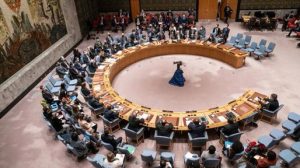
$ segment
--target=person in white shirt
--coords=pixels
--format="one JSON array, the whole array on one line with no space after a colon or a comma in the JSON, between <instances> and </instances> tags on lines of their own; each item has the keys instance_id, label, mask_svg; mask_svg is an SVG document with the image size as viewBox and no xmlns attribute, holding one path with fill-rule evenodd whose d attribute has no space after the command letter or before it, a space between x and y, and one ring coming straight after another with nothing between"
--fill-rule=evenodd
<instances>
[{"instance_id":1,"label":"person in white shirt","mask_svg":"<svg viewBox=\"0 0 300 168\"><path fill-rule=\"evenodd\" d=\"M201 156L201 160L204 161L211 158L220 159L221 159L220 155L216 152L216 150L215 146L211 145L210 145L208 149L208 150L202 152Z\"/></svg>"},{"instance_id":2,"label":"person in white shirt","mask_svg":"<svg viewBox=\"0 0 300 168\"><path fill-rule=\"evenodd\" d=\"M114 153L110 152L107 154L107 158L105 159L104 160L104 167L117 168L121 168L123 166L124 162L125 155L123 154L119 154L115 155Z\"/></svg>"}]
</instances>

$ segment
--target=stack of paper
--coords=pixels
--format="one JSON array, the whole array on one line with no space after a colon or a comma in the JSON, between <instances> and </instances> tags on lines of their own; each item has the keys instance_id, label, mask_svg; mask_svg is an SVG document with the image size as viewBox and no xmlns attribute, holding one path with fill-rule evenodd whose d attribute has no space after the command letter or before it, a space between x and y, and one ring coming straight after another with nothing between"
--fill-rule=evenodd
<instances>
[{"instance_id":1,"label":"stack of paper","mask_svg":"<svg viewBox=\"0 0 300 168\"><path fill-rule=\"evenodd\" d=\"M218 116L218 119L222 122L226 122L228 120L223 116Z\"/></svg>"}]
</instances>

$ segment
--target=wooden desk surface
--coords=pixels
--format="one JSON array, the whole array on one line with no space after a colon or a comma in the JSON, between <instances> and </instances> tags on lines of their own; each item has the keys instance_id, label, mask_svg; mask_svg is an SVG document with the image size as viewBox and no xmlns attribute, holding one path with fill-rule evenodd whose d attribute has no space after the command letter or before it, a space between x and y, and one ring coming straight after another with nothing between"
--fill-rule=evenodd
<instances>
[{"instance_id":1,"label":"wooden desk surface","mask_svg":"<svg viewBox=\"0 0 300 168\"><path fill-rule=\"evenodd\" d=\"M237 122L247 117L260 108L261 106L248 100L257 95L261 97L266 96L257 92L249 90L245 92L242 96L232 101L225 105L205 110L187 111L183 112L177 111L169 111L158 109L154 109L150 107L145 107L130 101L122 97L112 88L111 83L116 75L125 68L130 65L141 60L151 57L154 57L159 55L178 54L190 54L208 57L216 59L226 63L236 68L243 67L245 59L248 54L235 49L228 45L212 44L203 43L202 41L171 43L167 42L156 42L146 45L142 45L129 48L115 54L110 60L106 60L103 65L99 66L93 78L93 92L94 96L99 97L105 106L111 105L115 107L119 112L120 119L128 120L130 115L133 111L139 111L139 115L144 116L148 116L145 121L145 126L152 128L155 128L155 124L158 117L161 116L169 122L173 124L175 130L184 131L188 130L186 122L187 118L205 117L207 120L207 129L220 127L227 124L227 118L226 114L229 112L233 113L237 120Z\"/></svg>"}]
</instances>

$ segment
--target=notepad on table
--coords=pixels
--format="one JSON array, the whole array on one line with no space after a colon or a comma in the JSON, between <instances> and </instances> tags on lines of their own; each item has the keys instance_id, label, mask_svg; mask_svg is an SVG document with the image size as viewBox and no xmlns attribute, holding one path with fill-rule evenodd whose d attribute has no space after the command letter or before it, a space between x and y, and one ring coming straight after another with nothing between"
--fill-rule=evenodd
<instances>
[{"instance_id":1,"label":"notepad on table","mask_svg":"<svg viewBox=\"0 0 300 168\"><path fill-rule=\"evenodd\" d=\"M228 120L223 116L218 116L218 119L222 122L226 122Z\"/></svg>"}]
</instances>

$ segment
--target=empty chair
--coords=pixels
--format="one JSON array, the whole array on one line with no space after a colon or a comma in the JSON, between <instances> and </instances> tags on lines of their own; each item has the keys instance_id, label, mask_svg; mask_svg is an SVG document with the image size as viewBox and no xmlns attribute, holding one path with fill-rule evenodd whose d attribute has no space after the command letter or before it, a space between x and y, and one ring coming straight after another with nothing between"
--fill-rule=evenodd
<instances>
[{"instance_id":1,"label":"empty chair","mask_svg":"<svg viewBox=\"0 0 300 168\"><path fill-rule=\"evenodd\" d=\"M174 135L174 131L171 133L169 137L165 136L159 136L157 130L155 130L155 134L154 137L156 141L156 146L157 150L160 146L172 146L172 143Z\"/></svg>"},{"instance_id":2,"label":"empty chair","mask_svg":"<svg viewBox=\"0 0 300 168\"><path fill-rule=\"evenodd\" d=\"M273 147L274 146L279 143L279 140L275 139L271 136L269 135L265 135L267 136L263 136L259 137L258 142L261 144L265 145L265 147L269 149Z\"/></svg>"},{"instance_id":3,"label":"empty chair","mask_svg":"<svg viewBox=\"0 0 300 168\"><path fill-rule=\"evenodd\" d=\"M270 42L268 46L265 51L266 51L267 55L268 56L272 51L273 53L274 47L275 49L276 44L272 42Z\"/></svg>"},{"instance_id":4,"label":"empty chair","mask_svg":"<svg viewBox=\"0 0 300 168\"><path fill-rule=\"evenodd\" d=\"M269 135L275 139L279 141L282 141L286 136L284 132L280 130L276 129L272 129L272 130Z\"/></svg>"},{"instance_id":5,"label":"empty chair","mask_svg":"<svg viewBox=\"0 0 300 168\"><path fill-rule=\"evenodd\" d=\"M60 91L60 87L55 87L50 83L52 82L47 82L45 87L46 87L47 90L53 94L58 95Z\"/></svg>"},{"instance_id":6,"label":"empty chair","mask_svg":"<svg viewBox=\"0 0 300 168\"><path fill-rule=\"evenodd\" d=\"M296 154L300 155L300 142L299 141L294 143L291 145L291 146L292 152L293 150Z\"/></svg>"},{"instance_id":7,"label":"empty chair","mask_svg":"<svg viewBox=\"0 0 300 168\"><path fill-rule=\"evenodd\" d=\"M224 134L222 130L220 132L220 141L222 145L224 141L228 141L233 142L239 141L241 136L241 135L244 133L239 130L239 132L228 136Z\"/></svg>"},{"instance_id":8,"label":"empty chair","mask_svg":"<svg viewBox=\"0 0 300 168\"><path fill-rule=\"evenodd\" d=\"M205 149L206 147L206 143L208 139L208 135L206 131L204 132L204 136L202 137L193 138L189 132L188 134L189 142L189 146L192 151L192 148L197 147L201 147L201 149L203 145Z\"/></svg>"},{"instance_id":9,"label":"empty chair","mask_svg":"<svg viewBox=\"0 0 300 168\"><path fill-rule=\"evenodd\" d=\"M245 48L245 40L244 39L240 39L238 43L239 44L233 45L236 47L240 49Z\"/></svg>"},{"instance_id":10,"label":"empty chair","mask_svg":"<svg viewBox=\"0 0 300 168\"><path fill-rule=\"evenodd\" d=\"M172 165L174 163L175 159L175 154L171 152L162 152L161 155L161 159L163 159L170 162Z\"/></svg>"},{"instance_id":11,"label":"empty chair","mask_svg":"<svg viewBox=\"0 0 300 168\"><path fill-rule=\"evenodd\" d=\"M281 151L280 150L279 157L279 158L283 160L283 164L287 166L287 167L294 163L295 163L295 161L299 160L299 158L300 156L289 149L285 149Z\"/></svg>"},{"instance_id":12,"label":"empty chair","mask_svg":"<svg viewBox=\"0 0 300 168\"><path fill-rule=\"evenodd\" d=\"M134 153L136 148L134 146L127 144L122 145L124 146L118 146L117 148L119 152L119 153L124 154L126 155L124 156L128 159L132 158L133 154Z\"/></svg>"},{"instance_id":13,"label":"empty chair","mask_svg":"<svg viewBox=\"0 0 300 168\"><path fill-rule=\"evenodd\" d=\"M254 121L256 114L257 116L258 112L253 112L255 113L250 114L248 117L243 120L242 119L243 131L245 128L245 126L255 122L255 119Z\"/></svg>"},{"instance_id":14,"label":"empty chair","mask_svg":"<svg viewBox=\"0 0 300 168\"><path fill-rule=\"evenodd\" d=\"M105 156L100 154L96 154L93 158L89 157L87 157L87 160L96 168L103 168L105 158L106 158Z\"/></svg>"},{"instance_id":15,"label":"empty chair","mask_svg":"<svg viewBox=\"0 0 300 168\"><path fill-rule=\"evenodd\" d=\"M92 78L88 76L87 75L84 79L86 83L87 82L89 85L91 89L92 87Z\"/></svg>"},{"instance_id":16,"label":"empty chair","mask_svg":"<svg viewBox=\"0 0 300 168\"><path fill-rule=\"evenodd\" d=\"M226 44L233 46L236 44L236 37L232 36L231 35L230 41L227 43Z\"/></svg>"},{"instance_id":17,"label":"empty chair","mask_svg":"<svg viewBox=\"0 0 300 168\"><path fill-rule=\"evenodd\" d=\"M107 127L108 128L110 133L112 133L116 131L120 130L120 127L121 129L119 122L120 124L121 119L120 121L120 118L116 118L115 120L111 121L108 120L103 116L100 117L104 120L103 121L104 127Z\"/></svg>"},{"instance_id":18,"label":"empty chair","mask_svg":"<svg viewBox=\"0 0 300 168\"><path fill-rule=\"evenodd\" d=\"M204 168L219 168L220 166L221 160L218 158L219 159L215 158L210 158L205 160L204 159L203 163L202 163Z\"/></svg>"},{"instance_id":19,"label":"empty chair","mask_svg":"<svg viewBox=\"0 0 300 168\"><path fill-rule=\"evenodd\" d=\"M142 161L146 162L148 165L151 165L154 161L156 157L157 152L152 150L146 149L145 148L142 152L141 157Z\"/></svg>"},{"instance_id":20,"label":"empty chair","mask_svg":"<svg viewBox=\"0 0 300 168\"><path fill-rule=\"evenodd\" d=\"M245 46L249 45L251 41L252 36L246 35L245 40Z\"/></svg>"},{"instance_id":21,"label":"empty chair","mask_svg":"<svg viewBox=\"0 0 300 168\"><path fill-rule=\"evenodd\" d=\"M261 39L261 42L260 40L258 47L257 45L258 50L261 46L265 46L267 42L265 39Z\"/></svg>"},{"instance_id":22,"label":"empty chair","mask_svg":"<svg viewBox=\"0 0 300 168\"><path fill-rule=\"evenodd\" d=\"M300 121L300 114L298 114L294 112L290 112L288 115L288 120L290 120L296 123L299 123Z\"/></svg>"},{"instance_id":23,"label":"empty chair","mask_svg":"<svg viewBox=\"0 0 300 168\"><path fill-rule=\"evenodd\" d=\"M63 82L62 80L58 80L53 78L53 76L51 76L50 75L49 80L54 87L60 87Z\"/></svg>"},{"instance_id":24,"label":"empty chair","mask_svg":"<svg viewBox=\"0 0 300 168\"><path fill-rule=\"evenodd\" d=\"M243 38L243 34L239 33L238 33L236 37L236 38L235 42L238 43L239 43L239 41Z\"/></svg>"},{"instance_id":25,"label":"empty chair","mask_svg":"<svg viewBox=\"0 0 300 168\"><path fill-rule=\"evenodd\" d=\"M65 84L65 88L67 92L71 92L75 91L76 87L75 85L71 85Z\"/></svg>"},{"instance_id":26,"label":"empty chair","mask_svg":"<svg viewBox=\"0 0 300 168\"><path fill-rule=\"evenodd\" d=\"M257 57L255 58L260 59L262 56L263 58L266 54L265 50L265 46L260 46L260 48L255 50L254 53Z\"/></svg>"},{"instance_id":27,"label":"empty chair","mask_svg":"<svg viewBox=\"0 0 300 168\"><path fill-rule=\"evenodd\" d=\"M68 75L65 75L64 78L64 82L68 85L76 85L78 82L78 80L76 79L71 80Z\"/></svg>"},{"instance_id":28,"label":"empty chair","mask_svg":"<svg viewBox=\"0 0 300 168\"><path fill-rule=\"evenodd\" d=\"M249 47L245 49L241 49L241 50L249 52L250 57L252 52L253 53L256 49L257 47L257 43L256 42L252 42L250 46L251 47Z\"/></svg>"},{"instance_id":29,"label":"empty chair","mask_svg":"<svg viewBox=\"0 0 300 168\"><path fill-rule=\"evenodd\" d=\"M128 124L123 128L124 132L125 130L126 142L128 142L128 138L132 139L133 140L138 144L142 142L144 142L144 127L143 127L136 132L130 129L128 129L129 124Z\"/></svg>"},{"instance_id":30,"label":"empty chair","mask_svg":"<svg viewBox=\"0 0 300 168\"><path fill-rule=\"evenodd\" d=\"M262 109L260 113L261 117L261 121L263 118L266 118L270 120L269 124L270 123L272 124L274 118L277 119L277 115L280 110L281 110L284 105L283 104L279 106L276 110L272 111L266 109ZM268 123L268 120L264 120L267 121Z\"/></svg>"},{"instance_id":31,"label":"empty chair","mask_svg":"<svg viewBox=\"0 0 300 168\"><path fill-rule=\"evenodd\" d=\"M300 125L300 123L297 123L297 124L290 120L286 120L282 123L282 127L287 130L286 134L289 135L294 136L292 135L296 132L295 131L299 129Z\"/></svg>"}]
</instances>

